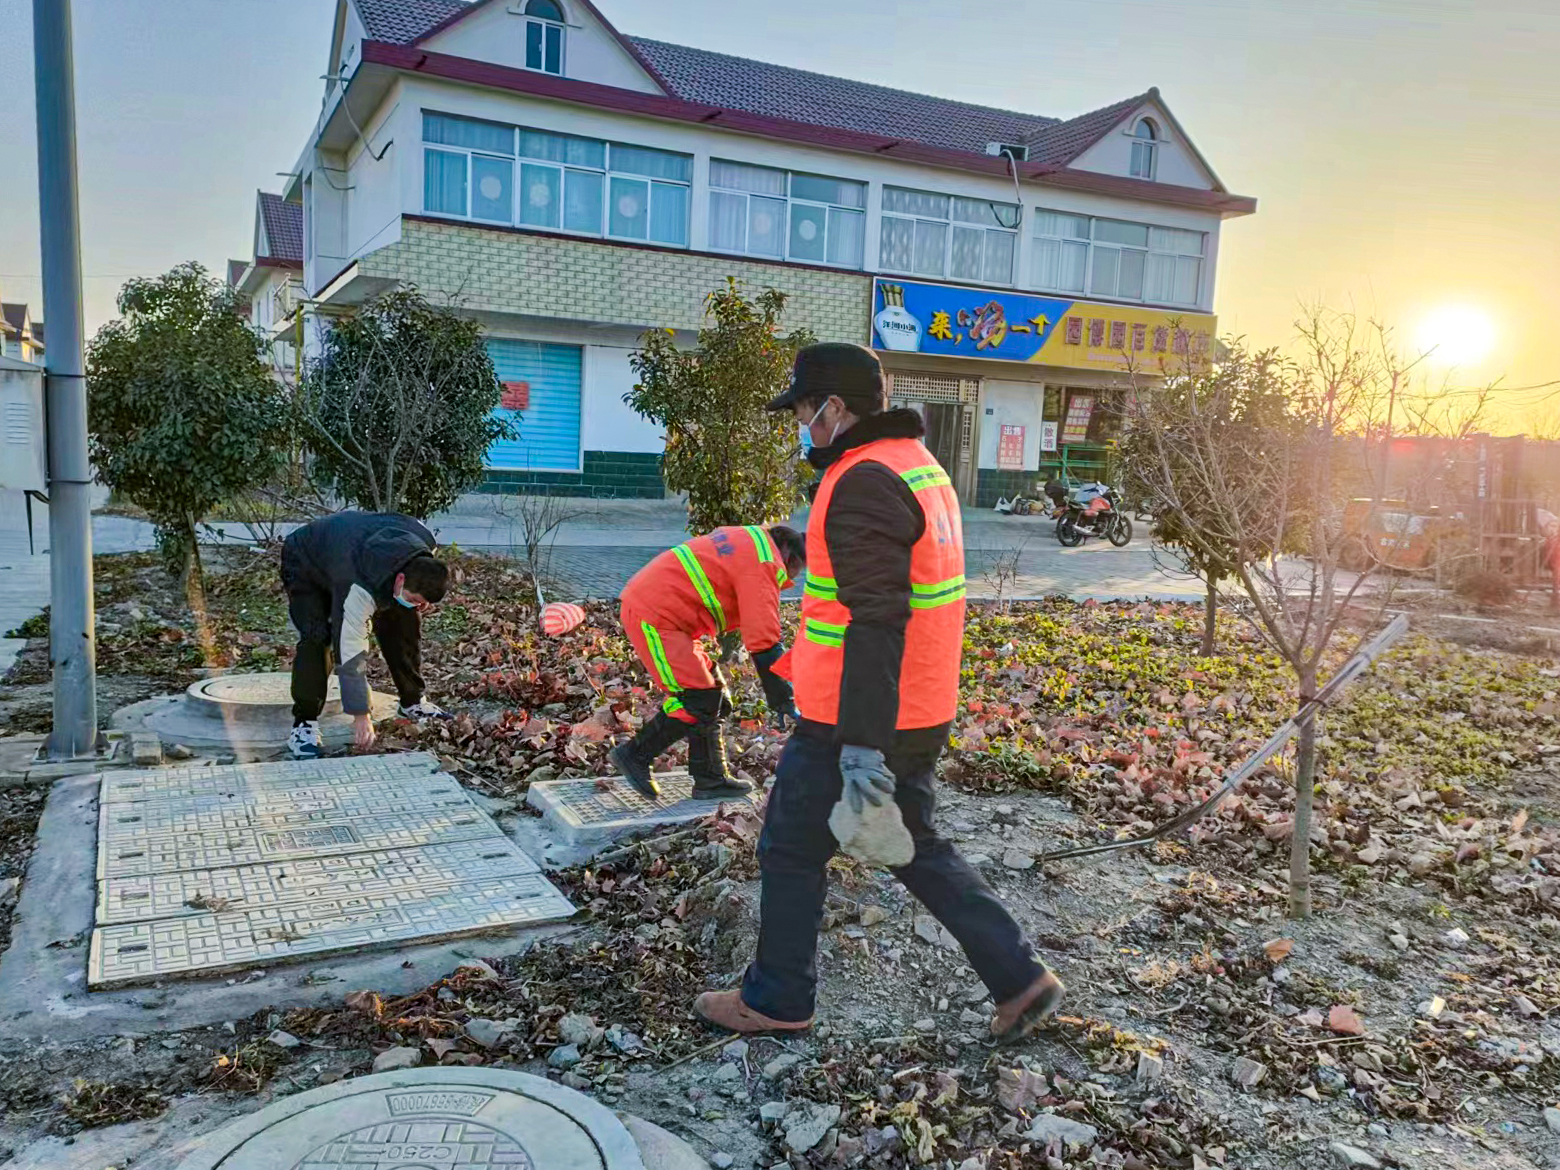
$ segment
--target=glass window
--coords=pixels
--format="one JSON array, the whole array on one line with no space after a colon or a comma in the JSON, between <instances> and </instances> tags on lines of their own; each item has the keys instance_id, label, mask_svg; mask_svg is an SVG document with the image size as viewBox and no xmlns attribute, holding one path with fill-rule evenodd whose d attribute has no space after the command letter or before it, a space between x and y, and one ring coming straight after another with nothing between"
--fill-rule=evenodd
<instances>
[{"instance_id":1,"label":"glass window","mask_svg":"<svg viewBox=\"0 0 1560 1170\"><path fill-rule=\"evenodd\" d=\"M860 268L864 260L864 217L859 209L866 205L866 184L854 181L809 174L792 174L782 170L716 159L710 163L711 203L710 246L715 249L805 262Z\"/></svg>"},{"instance_id":2,"label":"glass window","mask_svg":"<svg viewBox=\"0 0 1560 1170\"><path fill-rule=\"evenodd\" d=\"M600 173L567 169L564 173L564 230L597 234L601 234L604 185L604 176Z\"/></svg>"},{"instance_id":3,"label":"glass window","mask_svg":"<svg viewBox=\"0 0 1560 1170\"><path fill-rule=\"evenodd\" d=\"M555 0L528 0L524 10L527 15L533 16L563 24L564 17L561 9Z\"/></svg>"},{"instance_id":4,"label":"glass window","mask_svg":"<svg viewBox=\"0 0 1560 1170\"><path fill-rule=\"evenodd\" d=\"M515 132L513 127L467 118L424 112L424 142L481 151L494 154L513 155L515 151Z\"/></svg>"},{"instance_id":5,"label":"glass window","mask_svg":"<svg viewBox=\"0 0 1560 1170\"><path fill-rule=\"evenodd\" d=\"M883 269L920 275L941 276L978 283L1011 284L1014 278L1015 228L1019 215L1018 205L885 187L880 263Z\"/></svg>"},{"instance_id":6,"label":"glass window","mask_svg":"<svg viewBox=\"0 0 1560 1170\"><path fill-rule=\"evenodd\" d=\"M651 189L650 239L656 242L686 247L688 243L688 232L690 201L690 188L685 185L662 182L652 182Z\"/></svg>"},{"instance_id":7,"label":"glass window","mask_svg":"<svg viewBox=\"0 0 1560 1170\"><path fill-rule=\"evenodd\" d=\"M600 141L568 135L549 133L521 128L519 132L519 152L522 157L602 170L606 170L606 144Z\"/></svg>"},{"instance_id":8,"label":"glass window","mask_svg":"<svg viewBox=\"0 0 1560 1170\"><path fill-rule=\"evenodd\" d=\"M475 218L505 223L513 222L513 178L514 162L510 159L473 154L471 161L471 215ZM556 198L552 203L556 209Z\"/></svg>"},{"instance_id":9,"label":"glass window","mask_svg":"<svg viewBox=\"0 0 1560 1170\"><path fill-rule=\"evenodd\" d=\"M1034 239L1030 278L1031 286L1040 290L1075 293L1087 291L1088 295L1153 304L1196 306L1200 292L1205 233L1111 219L1096 219L1037 208L1034 218Z\"/></svg>"},{"instance_id":10,"label":"glass window","mask_svg":"<svg viewBox=\"0 0 1560 1170\"><path fill-rule=\"evenodd\" d=\"M427 148L425 152L425 209L431 212L461 216L466 215L466 155Z\"/></svg>"},{"instance_id":11,"label":"glass window","mask_svg":"<svg viewBox=\"0 0 1560 1170\"><path fill-rule=\"evenodd\" d=\"M1129 172L1132 177L1150 180L1154 179L1156 147L1153 143L1143 142L1133 142L1132 146Z\"/></svg>"},{"instance_id":12,"label":"glass window","mask_svg":"<svg viewBox=\"0 0 1560 1170\"><path fill-rule=\"evenodd\" d=\"M550 0L529 0L526 6L525 37L525 64L528 69L561 76L564 28L561 8Z\"/></svg>"},{"instance_id":13,"label":"glass window","mask_svg":"<svg viewBox=\"0 0 1560 1170\"><path fill-rule=\"evenodd\" d=\"M613 176L610 181L608 225L609 235L637 239L648 239L649 210L649 185L644 181Z\"/></svg>"},{"instance_id":14,"label":"glass window","mask_svg":"<svg viewBox=\"0 0 1560 1170\"><path fill-rule=\"evenodd\" d=\"M519 221L522 225L549 228L559 228L561 207L560 190L561 173L558 168L525 163L521 167L521 201Z\"/></svg>"},{"instance_id":15,"label":"glass window","mask_svg":"<svg viewBox=\"0 0 1560 1170\"><path fill-rule=\"evenodd\" d=\"M686 183L692 180L692 156L615 143L611 143L610 171L631 174Z\"/></svg>"}]
</instances>

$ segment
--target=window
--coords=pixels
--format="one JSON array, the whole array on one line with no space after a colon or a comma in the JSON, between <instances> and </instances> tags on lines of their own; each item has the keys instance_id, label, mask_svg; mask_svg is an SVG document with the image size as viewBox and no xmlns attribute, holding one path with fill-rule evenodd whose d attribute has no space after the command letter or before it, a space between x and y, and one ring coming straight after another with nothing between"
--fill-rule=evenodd
<instances>
[{"instance_id":1,"label":"window","mask_svg":"<svg viewBox=\"0 0 1560 1170\"><path fill-rule=\"evenodd\" d=\"M563 74L564 15L556 0L527 0L524 7L525 65L527 69L558 75Z\"/></svg>"},{"instance_id":2,"label":"window","mask_svg":"<svg viewBox=\"0 0 1560 1170\"><path fill-rule=\"evenodd\" d=\"M692 157L636 146L429 113L424 113L425 209L435 213L550 230L687 246Z\"/></svg>"},{"instance_id":3,"label":"window","mask_svg":"<svg viewBox=\"0 0 1560 1170\"><path fill-rule=\"evenodd\" d=\"M1133 177L1149 180L1154 180L1158 135L1156 124L1151 119L1143 118L1138 121L1132 131L1131 157L1129 173Z\"/></svg>"},{"instance_id":4,"label":"window","mask_svg":"<svg viewBox=\"0 0 1560 1170\"><path fill-rule=\"evenodd\" d=\"M864 212L867 185L859 182L755 166L716 159L711 161L710 247L715 250L860 269L864 260Z\"/></svg>"},{"instance_id":5,"label":"window","mask_svg":"<svg viewBox=\"0 0 1560 1170\"><path fill-rule=\"evenodd\" d=\"M884 187L880 266L886 271L987 283L1012 284L1018 210L1016 205L889 187Z\"/></svg>"},{"instance_id":6,"label":"window","mask_svg":"<svg viewBox=\"0 0 1560 1170\"><path fill-rule=\"evenodd\" d=\"M1096 218L1040 209L1035 214L1030 283L1034 289L1164 305L1196 305L1200 295L1205 233L1118 220Z\"/></svg>"}]
</instances>

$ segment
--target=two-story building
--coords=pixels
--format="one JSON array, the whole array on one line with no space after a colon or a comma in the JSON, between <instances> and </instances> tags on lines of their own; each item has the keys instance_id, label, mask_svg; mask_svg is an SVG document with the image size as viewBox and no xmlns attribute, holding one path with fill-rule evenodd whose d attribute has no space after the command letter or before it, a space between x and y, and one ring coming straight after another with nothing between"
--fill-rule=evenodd
<instances>
[{"instance_id":1,"label":"two-story building","mask_svg":"<svg viewBox=\"0 0 1560 1170\"><path fill-rule=\"evenodd\" d=\"M303 316L299 311L302 302L303 274L303 206L297 202L288 202L275 193L257 192L251 260L228 262L228 279L248 309L249 320L268 342L272 365L281 379L290 382L297 376Z\"/></svg>"},{"instance_id":2,"label":"two-story building","mask_svg":"<svg viewBox=\"0 0 1560 1170\"><path fill-rule=\"evenodd\" d=\"M0 355L36 365L43 365L45 351L42 320L33 320L28 304L20 302L0 302Z\"/></svg>"},{"instance_id":3,"label":"two-story building","mask_svg":"<svg viewBox=\"0 0 1560 1170\"><path fill-rule=\"evenodd\" d=\"M896 400L925 410L931 445L969 501L985 504L1063 463L1076 475L1094 471L1111 436L1128 363L1149 372L1209 351L1221 222L1255 211L1255 200L1229 193L1155 89L1068 120L994 109L622 34L587 0L339 0L322 113L283 196L302 208L302 289L321 314L347 309L398 285L412 285L479 318L522 436L490 451L490 482L505 489L659 496L660 433L621 401L634 382L629 357L646 328L669 328L691 341L709 293L728 278L789 293L786 323L881 350Z\"/></svg>"}]
</instances>

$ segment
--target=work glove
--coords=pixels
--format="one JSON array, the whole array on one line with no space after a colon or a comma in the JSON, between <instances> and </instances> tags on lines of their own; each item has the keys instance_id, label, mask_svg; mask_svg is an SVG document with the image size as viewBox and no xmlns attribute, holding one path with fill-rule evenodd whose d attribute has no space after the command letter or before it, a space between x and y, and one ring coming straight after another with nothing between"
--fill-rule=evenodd
<instances>
[{"instance_id":1,"label":"work glove","mask_svg":"<svg viewBox=\"0 0 1560 1170\"><path fill-rule=\"evenodd\" d=\"M768 670L760 669L758 673L768 707L779 717L779 726L784 727L786 718L795 719L800 718L795 705L793 688L791 683Z\"/></svg>"},{"instance_id":2,"label":"work glove","mask_svg":"<svg viewBox=\"0 0 1560 1170\"><path fill-rule=\"evenodd\" d=\"M852 811L860 815L863 809L863 801L879 807L895 792L895 777L886 764L882 751L873 748L847 745L840 749L840 767L843 784L844 799L849 800Z\"/></svg>"}]
</instances>

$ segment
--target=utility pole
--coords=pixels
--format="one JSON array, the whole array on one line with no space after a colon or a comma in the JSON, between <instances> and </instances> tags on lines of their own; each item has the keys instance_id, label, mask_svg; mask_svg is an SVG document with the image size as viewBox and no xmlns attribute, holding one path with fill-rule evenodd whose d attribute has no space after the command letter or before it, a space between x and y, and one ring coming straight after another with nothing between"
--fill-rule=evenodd
<instances>
[{"instance_id":1,"label":"utility pole","mask_svg":"<svg viewBox=\"0 0 1560 1170\"><path fill-rule=\"evenodd\" d=\"M33 11L44 321L48 332L45 371L51 573L50 650L53 673L53 726L45 747L49 761L63 761L95 755L98 742L95 679L95 626L86 390L84 372L79 216L70 0L34 0Z\"/></svg>"}]
</instances>

